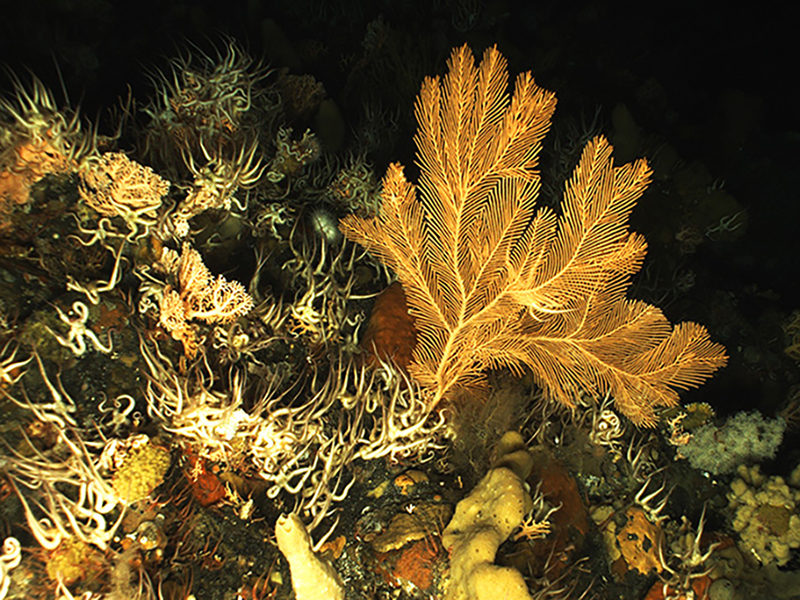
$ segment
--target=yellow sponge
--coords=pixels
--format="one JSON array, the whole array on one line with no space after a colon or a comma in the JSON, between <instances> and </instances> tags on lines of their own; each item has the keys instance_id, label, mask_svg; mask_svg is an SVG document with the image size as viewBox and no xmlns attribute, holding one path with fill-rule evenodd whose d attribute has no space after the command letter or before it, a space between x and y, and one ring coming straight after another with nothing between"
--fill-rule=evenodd
<instances>
[{"instance_id":1,"label":"yellow sponge","mask_svg":"<svg viewBox=\"0 0 800 600\"><path fill-rule=\"evenodd\" d=\"M314 554L312 550L310 537L303 523L295 513L279 517L275 529L278 547L283 554L289 564L293 588L297 600L344 600L343 588L338 576L332 566Z\"/></svg>"},{"instance_id":2,"label":"yellow sponge","mask_svg":"<svg viewBox=\"0 0 800 600\"><path fill-rule=\"evenodd\" d=\"M521 522L531 507L531 499L525 488L521 476L526 476L529 471L530 455L520 446L521 438L518 434L506 434L499 444L495 464L499 465L489 471L468 496L457 504L454 516L442 534L443 545L450 552L450 573L444 600L496 600L499 590L505 600L532 600L521 574L515 569L497 566L493 562L498 548Z\"/></svg>"}]
</instances>

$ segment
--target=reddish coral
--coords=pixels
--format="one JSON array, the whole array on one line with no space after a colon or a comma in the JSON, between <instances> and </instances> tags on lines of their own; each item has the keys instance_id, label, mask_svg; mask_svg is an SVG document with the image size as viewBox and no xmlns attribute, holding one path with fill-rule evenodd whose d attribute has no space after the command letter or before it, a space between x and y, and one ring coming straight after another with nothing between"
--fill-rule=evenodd
<instances>
[{"instance_id":1,"label":"reddish coral","mask_svg":"<svg viewBox=\"0 0 800 600\"><path fill-rule=\"evenodd\" d=\"M195 454L190 452L186 454L187 466L185 473L187 478L190 483L190 487L193 495L202 506L206 507L216 503L224 498L226 494L226 490L221 480L216 474L207 468L207 463L204 457L199 457Z\"/></svg>"},{"instance_id":2,"label":"reddish coral","mask_svg":"<svg viewBox=\"0 0 800 600\"><path fill-rule=\"evenodd\" d=\"M556 577L563 573L571 561L571 557L580 552L589 529L589 517L575 480L566 469L564 465L546 450L533 451L534 471L530 481L540 481L540 491L551 505L561 507L549 517L551 532L543 543L525 544L530 562L526 568L532 569L533 573L544 574L547 570L549 576Z\"/></svg>"},{"instance_id":3,"label":"reddish coral","mask_svg":"<svg viewBox=\"0 0 800 600\"><path fill-rule=\"evenodd\" d=\"M538 452L535 457L534 473L541 481L540 491L552 504L562 506L550 517L555 529L562 531L562 535L582 537L589 532L589 518L575 480L569 473L561 462L544 452Z\"/></svg>"},{"instance_id":4,"label":"reddish coral","mask_svg":"<svg viewBox=\"0 0 800 600\"><path fill-rule=\"evenodd\" d=\"M318 553L322 555L329 555L334 560L338 560L342 554L347 541L346 537L343 534L337 537L324 543L319 549Z\"/></svg>"},{"instance_id":5,"label":"reddish coral","mask_svg":"<svg viewBox=\"0 0 800 600\"><path fill-rule=\"evenodd\" d=\"M446 570L447 561L445 552L436 538L427 537L402 546L402 548L385 553L380 551L376 555L378 562L377 571L389 585L406 589L409 583L419 590L426 591L430 590L433 586L437 576Z\"/></svg>"},{"instance_id":6,"label":"reddish coral","mask_svg":"<svg viewBox=\"0 0 800 600\"><path fill-rule=\"evenodd\" d=\"M103 331L112 330L120 331L128 324L128 316L125 304L121 299L113 298L115 299L107 299L98 305L99 313L96 323Z\"/></svg>"}]
</instances>

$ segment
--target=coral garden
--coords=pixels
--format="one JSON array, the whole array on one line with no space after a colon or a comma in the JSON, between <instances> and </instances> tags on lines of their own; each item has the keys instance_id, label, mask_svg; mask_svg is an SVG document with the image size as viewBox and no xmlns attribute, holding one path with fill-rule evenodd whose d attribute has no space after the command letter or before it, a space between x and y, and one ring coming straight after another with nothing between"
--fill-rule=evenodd
<instances>
[{"instance_id":1,"label":"coral garden","mask_svg":"<svg viewBox=\"0 0 800 600\"><path fill-rule=\"evenodd\" d=\"M160 67L148 67L149 92L125 99L93 119L28 72L12 74L0 103L0 599L259 600L296 598L445 599L711 599L800 598L800 467L780 453L787 439L796 439L800 394L788 393L765 414L753 409L719 417L705 401L676 406L677 390L657 402L640 389L632 404L620 404L622 390L596 365L591 378L597 387L564 386L554 401L540 378L509 363L482 358L480 373L434 399L415 366L417 344L438 346L414 309L408 285L339 225L384 215L384 164L402 158L411 144L411 107L424 77L441 73L452 45L395 28L379 15L351 52L338 53L339 82L299 68L336 52L318 40L290 41L273 20L263 20L273 60L259 58L245 43L221 35L206 48L186 43ZM612 165L609 142L589 142L605 131L614 146L615 165L629 162L644 153L653 170L651 187L644 193L658 226L652 232L652 255L633 287L635 297L706 322L712 339L731 342L731 330L747 331L732 297L699 284L692 261L703 250L740 239L747 232L748 212L700 162L684 162L669 140L646 134L623 104L591 119L569 102L543 143L535 177L539 202L550 209L575 189L567 182L584 149L608 148L606 180L627 178L626 169ZM649 363L680 371L681 365L703 363L669 384L681 390L699 385L727 360L702 327L690 324L699 341L678 350L660 341L668 334L666 319L641 328L626 342L622 364L646 345ZM797 374L798 314L773 315L768 338L783 346L773 357L762 343L728 349L736 368L743 364L764 379L793 381ZM624 238L613 275L594 269L611 294L621 291L642 262L644 238ZM493 17L481 2L444 2L450 28L468 32ZM557 327L580 309L581 289L565 310L537 299L539 311L524 312L530 326L552 316ZM665 101L654 81L638 91L649 103ZM601 305L607 291L588 291L585 303ZM557 86L548 65L556 56L536 61ZM497 215L484 214L476 228L489 227ZM478 337L460 340L463 357ZM699 290L714 302L688 301ZM470 40L478 55L489 43ZM661 220L668 199L675 213Z\"/></svg>"}]
</instances>

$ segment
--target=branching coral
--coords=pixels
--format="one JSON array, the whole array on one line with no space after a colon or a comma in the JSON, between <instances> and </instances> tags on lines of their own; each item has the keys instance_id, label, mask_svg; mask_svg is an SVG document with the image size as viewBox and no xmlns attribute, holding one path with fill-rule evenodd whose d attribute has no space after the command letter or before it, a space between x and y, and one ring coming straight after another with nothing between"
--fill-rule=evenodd
<instances>
[{"instance_id":1,"label":"branching coral","mask_svg":"<svg viewBox=\"0 0 800 600\"><path fill-rule=\"evenodd\" d=\"M248 313L254 305L253 299L239 282L229 281L221 275L214 278L203 262L201 255L186 242L179 257L166 250L168 256L162 260L169 263L168 269L175 272L180 290L167 289L160 301L159 307L160 311L159 322L175 339L183 342L187 355L193 355L196 349L196 336L190 324L191 320L199 320L208 323L228 323Z\"/></svg>"},{"instance_id":2,"label":"branching coral","mask_svg":"<svg viewBox=\"0 0 800 600\"><path fill-rule=\"evenodd\" d=\"M169 189L169 182L163 179L152 170L129 159L124 153L110 152L104 154L96 160L89 161L81 173L81 184L78 189L83 200L100 215L108 217L122 217L132 232L130 238L135 238L140 227L144 233L155 223L157 210L161 207L162 201Z\"/></svg>"},{"instance_id":3,"label":"branching coral","mask_svg":"<svg viewBox=\"0 0 800 600\"><path fill-rule=\"evenodd\" d=\"M361 244L395 272L404 288L419 334L408 371L430 392L432 404L485 383L485 370L503 367L519 373L529 369L548 397L571 407L580 393L613 397L616 408L636 424L654 426L658 407L678 404L678 390L697 386L727 362L722 346L712 343L706 330L694 322L673 327L657 307L624 298L631 275L639 270L647 247L643 238L627 229L630 213L649 182L650 171L644 161L616 167L609 142L600 135L587 145L573 176L566 185L560 214L537 205L539 193L538 153L555 107L555 96L537 86L530 72L518 75L513 93L508 93L506 61L497 48L487 48L479 66L467 45L452 51L446 77L425 79L414 110L419 126L415 137L420 174L417 185L407 179L400 164L390 164L384 179L381 212L372 219L349 214L339 223L346 238Z\"/></svg>"}]
</instances>

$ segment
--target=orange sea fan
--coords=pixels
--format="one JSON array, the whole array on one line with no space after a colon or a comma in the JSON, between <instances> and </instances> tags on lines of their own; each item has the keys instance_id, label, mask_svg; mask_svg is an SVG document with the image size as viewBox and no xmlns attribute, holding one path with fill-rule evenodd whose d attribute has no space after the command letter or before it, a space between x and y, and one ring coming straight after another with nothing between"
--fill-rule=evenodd
<instances>
[{"instance_id":1,"label":"orange sea fan","mask_svg":"<svg viewBox=\"0 0 800 600\"><path fill-rule=\"evenodd\" d=\"M425 78L415 108L420 179L416 186L406 180L401 165L391 164L384 178L381 209L378 217L345 216L340 225L345 236L361 244L397 272L418 331L409 371L438 403L455 389L483 384L485 369L506 366L519 373L527 366L549 397L571 406L580 392L600 398L610 393L619 409L636 424L653 425L656 407L677 404L677 390L698 385L727 361L723 347L711 342L704 327L690 322L673 328L657 307L624 298L631 275L639 270L647 248L643 237L628 231L629 214L649 182L651 172L644 160L614 168L610 143L598 136L587 145L572 178L567 182L561 214L536 205L539 191L538 154L555 108L555 95L538 87L529 71L518 75L512 96L508 94L506 61L496 48L487 49L479 66L466 46L453 50L444 79Z\"/></svg>"}]
</instances>

